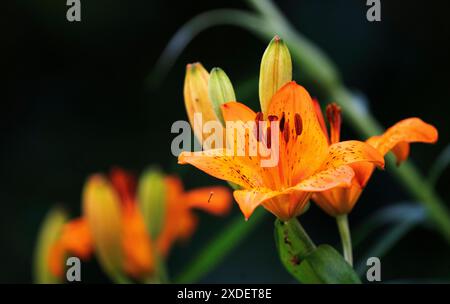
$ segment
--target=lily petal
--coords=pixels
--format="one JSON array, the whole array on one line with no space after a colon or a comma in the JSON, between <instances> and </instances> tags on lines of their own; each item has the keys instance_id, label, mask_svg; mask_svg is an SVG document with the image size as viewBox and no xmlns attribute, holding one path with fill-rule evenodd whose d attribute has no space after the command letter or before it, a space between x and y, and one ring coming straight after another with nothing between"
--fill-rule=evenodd
<instances>
[{"instance_id":1,"label":"lily petal","mask_svg":"<svg viewBox=\"0 0 450 304\"><path fill-rule=\"evenodd\" d=\"M304 180L295 186L286 189L282 191L271 191L267 189L261 189L260 191L248 190L239 190L234 192L234 196L238 204L246 219L248 219L254 211L260 205L264 205L264 207L281 219L288 219L301 213L310 195L310 192L321 192L335 187L344 186L350 186L355 172L348 166L344 165L336 168L332 167L317 173Z\"/></svg>"},{"instance_id":2,"label":"lily petal","mask_svg":"<svg viewBox=\"0 0 450 304\"><path fill-rule=\"evenodd\" d=\"M321 109L320 104L317 99L313 98L312 100L313 102L315 111L319 122L322 130L324 133L327 139L329 140L329 137L323 114Z\"/></svg>"},{"instance_id":3,"label":"lily petal","mask_svg":"<svg viewBox=\"0 0 450 304\"><path fill-rule=\"evenodd\" d=\"M352 180L354 176L354 172L352 168L345 165L337 167L330 167L325 170L320 171L306 179L302 181L295 186L290 189L312 192L319 192L327 190L335 187L339 187L350 186Z\"/></svg>"},{"instance_id":4,"label":"lily petal","mask_svg":"<svg viewBox=\"0 0 450 304\"><path fill-rule=\"evenodd\" d=\"M402 141L404 142L399 142L398 144L393 147L391 151L393 152L397 159L397 165L399 165L407 159L409 155L410 150L410 146L408 142Z\"/></svg>"},{"instance_id":5,"label":"lily petal","mask_svg":"<svg viewBox=\"0 0 450 304\"><path fill-rule=\"evenodd\" d=\"M247 220L258 206L262 205L263 207L282 220L287 220L302 213L303 210L311 195L311 193L293 188L288 188L281 191L273 191L266 189L261 189L260 191L246 190L238 190L234 192L234 196L242 212Z\"/></svg>"},{"instance_id":6,"label":"lily petal","mask_svg":"<svg viewBox=\"0 0 450 304\"><path fill-rule=\"evenodd\" d=\"M254 121L256 114L255 112L248 107L242 103L238 102L230 102L223 104L221 107L223 117L225 121L236 121L240 120L245 122L250 121Z\"/></svg>"},{"instance_id":7,"label":"lily petal","mask_svg":"<svg viewBox=\"0 0 450 304\"><path fill-rule=\"evenodd\" d=\"M83 218L77 218L65 224L62 233L60 241L64 249L68 252L84 260L90 257L93 250L93 243L91 234L89 229L88 222Z\"/></svg>"},{"instance_id":8,"label":"lily petal","mask_svg":"<svg viewBox=\"0 0 450 304\"><path fill-rule=\"evenodd\" d=\"M367 143L374 147L384 156L385 154L393 149L397 157L400 162L406 159L409 153L409 147L403 143L421 142L426 143L435 143L438 138L438 132L435 127L422 121L421 119L415 117L402 120L391 127L381 136L375 136L368 139Z\"/></svg>"},{"instance_id":9,"label":"lily petal","mask_svg":"<svg viewBox=\"0 0 450 304\"><path fill-rule=\"evenodd\" d=\"M280 194L280 192L272 191L262 192L251 190L236 190L233 194L235 199L239 206L247 221L256 208L264 202Z\"/></svg>"},{"instance_id":10,"label":"lily petal","mask_svg":"<svg viewBox=\"0 0 450 304\"><path fill-rule=\"evenodd\" d=\"M382 155L375 149L372 146L360 141L351 140L349 141L345 141L333 144L329 146L329 154L327 159L325 163L325 168L330 166L335 167L360 162L369 162L381 168L384 168L384 159Z\"/></svg>"},{"instance_id":11,"label":"lily petal","mask_svg":"<svg viewBox=\"0 0 450 304\"><path fill-rule=\"evenodd\" d=\"M135 278L140 278L151 273L154 269L154 260L152 247L150 241L150 237L142 215L136 204L124 209L123 214L123 237L122 242L124 258L124 270L130 275Z\"/></svg>"},{"instance_id":12,"label":"lily petal","mask_svg":"<svg viewBox=\"0 0 450 304\"><path fill-rule=\"evenodd\" d=\"M362 193L362 189L358 181L354 178L350 187L338 187L325 191L321 192L317 192L312 195L312 198L316 204L331 216L335 216L350 213ZM373 167L373 165L366 163L364 164L368 164Z\"/></svg>"},{"instance_id":13,"label":"lily petal","mask_svg":"<svg viewBox=\"0 0 450 304\"><path fill-rule=\"evenodd\" d=\"M255 136L256 123L255 122L256 113L245 105L238 102L229 102L221 106L222 114L226 124L226 137L229 148L235 150L235 155L239 155L237 150L242 148L241 152L246 152L240 154L245 154L249 162L256 161L260 158L256 157L254 159L248 158L251 150L257 152L257 140ZM235 133L235 129L239 131Z\"/></svg>"},{"instance_id":14,"label":"lily petal","mask_svg":"<svg viewBox=\"0 0 450 304\"><path fill-rule=\"evenodd\" d=\"M263 184L263 179L260 168L258 163L253 164L248 162L247 157L233 156L233 151L227 151L224 149L213 149L213 150L194 152L183 152L178 156L178 164L190 164L194 166L208 174L220 179L230 181L245 188L260 188Z\"/></svg>"},{"instance_id":15,"label":"lily petal","mask_svg":"<svg viewBox=\"0 0 450 304\"><path fill-rule=\"evenodd\" d=\"M289 136L288 141L280 140L280 157L283 172L291 172L291 176L287 176L288 179L292 177L292 181L288 180L287 184L295 184L300 180L312 174L319 169L323 161L327 157L328 147L328 142L317 117L315 107L309 94L306 89L294 82L289 82L278 91L273 97L269 106L269 115L274 115L281 119L283 116L289 130ZM296 132L295 121L300 119L302 127L301 132Z\"/></svg>"}]
</instances>

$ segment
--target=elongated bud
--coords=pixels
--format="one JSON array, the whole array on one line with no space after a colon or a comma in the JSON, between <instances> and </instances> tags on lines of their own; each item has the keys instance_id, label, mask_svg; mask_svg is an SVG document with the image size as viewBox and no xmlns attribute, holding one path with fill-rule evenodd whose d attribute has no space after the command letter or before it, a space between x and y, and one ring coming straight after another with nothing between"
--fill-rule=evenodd
<instances>
[{"instance_id":1,"label":"elongated bud","mask_svg":"<svg viewBox=\"0 0 450 304\"><path fill-rule=\"evenodd\" d=\"M146 170L139 180L138 189L138 203L146 226L149 233L153 240L157 239L163 229L166 212L166 188L164 180L164 176L160 170L153 168Z\"/></svg>"},{"instance_id":2,"label":"elongated bud","mask_svg":"<svg viewBox=\"0 0 450 304\"><path fill-rule=\"evenodd\" d=\"M85 185L83 193L83 214L87 221L91 232L95 250L98 259L105 272L113 278L121 276L123 263L122 240L122 233L123 233L120 198L108 180L103 175L94 175L90 177Z\"/></svg>"},{"instance_id":3,"label":"elongated bud","mask_svg":"<svg viewBox=\"0 0 450 304\"><path fill-rule=\"evenodd\" d=\"M285 43L276 35L269 44L263 55L260 68L259 89L259 94L261 109L263 113L267 113L267 110L272 97L283 85L292 80L292 63L289 51Z\"/></svg>"},{"instance_id":4,"label":"elongated bud","mask_svg":"<svg viewBox=\"0 0 450 304\"><path fill-rule=\"evenodd\" d=\"M64 225L67 221L67 216L65 212L59 208L54 208L48 212L40 229L34 253L34 283L47 284L61 283L62 279L61 275L64 261L62 256L56 256L51 253L55 251L55 246L61 234ZM61 268L61 271L57 270L53 270L56 268ZM54 275L56 271L59 275ZM55 266L51 267L53 263Z\"/></svg>"},{"instance_id":5,"label":"elongated bud","mask_svg":"<svg viewBox=\"0 0 450 304\"><path fill-rule=\"evenodd\" d=\"M232 101L236 101L235 93L231 82L229 78L224 71L220 68L216 68L218 67L212 69L210 73L209 86L209 96L214 110L216 115L222 124L224 126L224 122L220 106L225 103Z\"/></svg>"},{"instance_id":6,"label":"elongated bud","mask_svg":"<svg viewBox=\"0 0 450 304\"><path fill-rule=\"evenodd\" d=\"M187 114L191 125L197 138L198 138L201 143L203 138L202 130L203 124L209 121L218 121L217 117L210 99L208 90L210 75L200 63L187 64L184 88L184 97ZM196 127L194 120L194 114L202 113L202 125Z\"/></svg>"}]
</instances>

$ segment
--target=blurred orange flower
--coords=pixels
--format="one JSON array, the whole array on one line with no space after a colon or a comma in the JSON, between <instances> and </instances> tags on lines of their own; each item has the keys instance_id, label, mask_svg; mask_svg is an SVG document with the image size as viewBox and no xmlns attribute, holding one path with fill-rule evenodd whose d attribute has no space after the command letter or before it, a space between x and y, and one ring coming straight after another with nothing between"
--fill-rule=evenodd
<instances>
[{"instance_id":1,"label":"blurred orange flower","mask_svg":"<svg viewBox=\"0 0 450 304\"><path fill-rule=\"evenodd\" d=\"M136 182L133 176L120 169L114 169L108 178L98 174L90 177L86 184L83 199L84 215L65 224L59 238L52 246L48 256L50 271L56 276L63 276L65 255L73 255L85 260L89 258L94 251L102 251L97 253L109 260L107 267L115 267L114 263L121 261L120 269L134 279L140 279L151 274L155 267L155 254L166 256L175 241L189 238L195 230L198 221L192 209L200 209L215 215L222 215L228 212L231 206L231 194L226 187L206 187L184 192L181 180L173 175L164 177L165 193L163 205L165 209L162 230L154 240L151 237L136 195ZM120 221L114 221L113 209L118 206ZM113 243L119 243L119 252L113 252ZM111 258L118 254L118 259Z\"/></svg>"}]
</instances>

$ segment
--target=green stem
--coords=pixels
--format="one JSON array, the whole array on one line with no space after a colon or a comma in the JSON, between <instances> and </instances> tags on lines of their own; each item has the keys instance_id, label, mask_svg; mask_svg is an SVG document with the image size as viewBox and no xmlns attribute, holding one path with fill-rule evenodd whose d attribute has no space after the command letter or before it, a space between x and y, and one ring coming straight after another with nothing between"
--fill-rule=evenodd
<instances>
[{"instance_id":1,"label":"green stem","mask_svg":"<svg viewBox=\"0 0 450 304\"><path fill-rule=\"evenodd\" d=\"M116 284L132 284L133 282L122 273L118 271L114 271L114 272L109 273L109 276L112 281Z\"/></svg>"},{"instance_id":2,"label":"green stem","mask_svg":"<svg viewBox=\"0 0 450 304\"><path fill-rule=\"evenodd\" d=\"M352 266L353 266L353 261L352 246L351 235L349 227L347 214L343 214L345 215L340 215L336 216L336 219L339 232L341 240L343 250L343 254L346 261Z\"/></svg>"},{"instance_id":3,"label":"green stem","mask_svg":"<svg viewBox=\"0 0 450 304\"><path fill-rule=\"evenodd\" d=\"M166 284L170 283L165 260L159 253L155 252L155 256L154 257L156 266L155 268L155 272L151 275L147 277L142 280L142 283L147 284Z\"/></svg>"},{"instance_id":4,"label":"green stem","mask_svg":"<svg viewBox=\"0 0 450 304\"><path fill-rule=\"evenodd\" d=\"M207 244L194 259L191 263L186 263L187 267L174 281L177 283L191 283L196 282L209 272L216 265L217 265L252 232L262 221L268 213L261 208L256 210L248 221L244 221L240 214L231 221L224 230L214 237L212 241Z\"/></svg>"}]
</instances>

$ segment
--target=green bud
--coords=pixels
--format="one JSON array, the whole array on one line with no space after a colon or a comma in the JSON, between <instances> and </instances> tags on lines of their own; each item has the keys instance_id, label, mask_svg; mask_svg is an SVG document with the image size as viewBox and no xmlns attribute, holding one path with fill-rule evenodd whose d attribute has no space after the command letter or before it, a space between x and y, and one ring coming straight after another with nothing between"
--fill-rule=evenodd
<instances>
[{"instance_id":1,"label":"green bud","mask_svg":"<svg viewBox=\"0 0 450 304\"><path fill-rule=\"evenodd\" d=\"M220 108L222 104L232 101L236 101L235 93L231 82L229 78L224 71L220 68L215 68L211 69L210 75L208 91L209 91L209 97L212 102L213 110L215 111L216 115L224 126L224 122L221 110Z\"/></svg>"},{"instance_id":2,"label":"green bud","mask_svg":"<svg viewBox=\"0 0 450 304\"><path fill-rule=\"evenodd\" d=\"M264 53L261 62L259 84L259 93L261 109L262 113L267 113L270 102L274 94L285 84L292 80L292 63L289 51L284 41L277 36L275 36L269 44Z\"/></svg>"}]
</instances>

